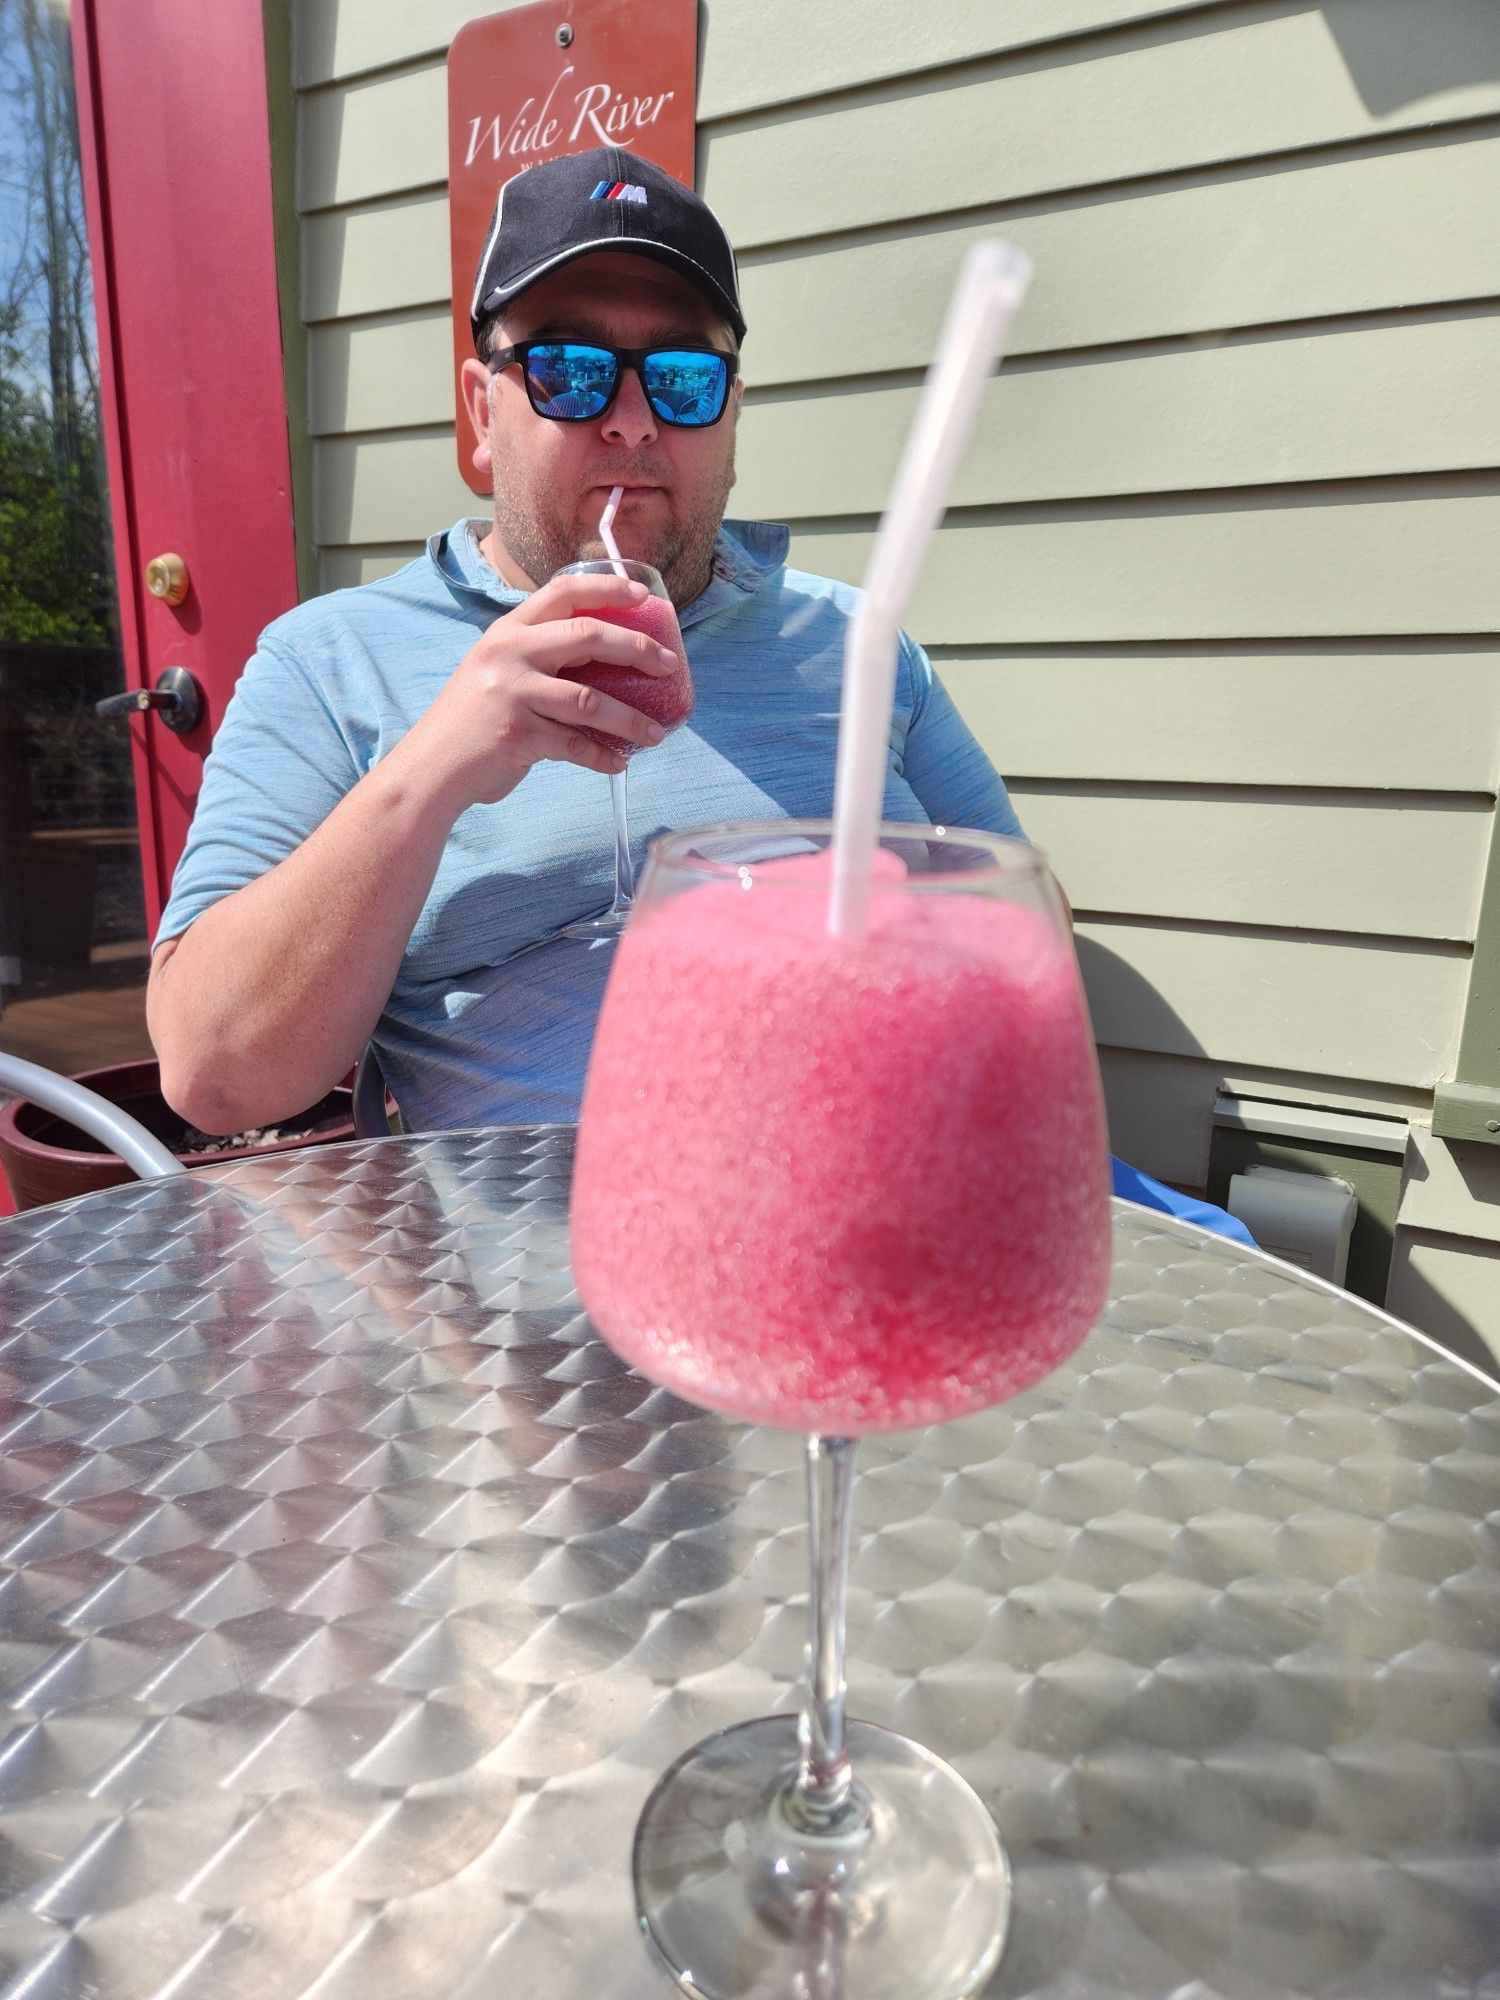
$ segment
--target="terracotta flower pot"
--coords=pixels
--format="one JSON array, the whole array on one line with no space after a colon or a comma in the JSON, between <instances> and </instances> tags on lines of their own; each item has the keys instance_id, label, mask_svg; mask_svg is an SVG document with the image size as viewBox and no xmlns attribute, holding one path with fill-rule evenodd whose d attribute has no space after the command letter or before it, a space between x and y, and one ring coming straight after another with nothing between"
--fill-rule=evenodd
<instances>
[{"instance_id":1,"label":"terracotta flower pot","mask_svg":"<svg viewBox=\"0 0 1500 2000\"><path fill-rule=\"evenodd\" d=\"M22 1097L0 1107L0 1161L20 1211L130 1181L136 1177L120 1158L56 1113ZM190 1168L355 1138L351 1090L340 1086L306 1111L275 1122L280 1138L248 1145L193 1152L183 1150L188 1127L160 1094L158 1063L153 1059L82 1072L74 1080L115 1104L160 1139Z\"/></svg>"}]
</instances>

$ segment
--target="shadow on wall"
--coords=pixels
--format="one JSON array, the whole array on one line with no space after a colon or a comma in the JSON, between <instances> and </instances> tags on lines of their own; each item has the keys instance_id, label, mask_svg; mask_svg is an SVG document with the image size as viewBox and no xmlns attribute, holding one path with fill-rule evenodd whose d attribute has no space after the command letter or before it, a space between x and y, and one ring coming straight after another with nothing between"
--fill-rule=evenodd
<instances>
[{"instance_id":1,"label":"shadow on wall","mask_svg":"<svg viewBox=\"0 0 1500 2000\"><path fill-rule=\"evenodd\" d=\"M1372 115L1381 116L1448 91L1500 79L1500 7L1495 0L1364 0L1323 0L1321 10L1363 104Z\"/></svg>"},{"instance_id":2,"label":"shadow on wall","mask_svg":"<svg viewBox=\"0 0 1500 2000\"><path fill-rule=\"evenodd\" d=\"M1408 1151L1406 1197L1412 1222L1397 1245L1388 1291L1388 1307L1491 1375L1500 1379L1500 1241L1488 1242L1444 1232L1445 1207L1493 1211L1500 1203L1500 1148L1454 1141L1443 1147L1414 1145Z\"/></svg>"},{"instance_id":3,"label":"shadow on wall","mask_svg":"<svg viewBox=\"0 0 1500 2000\"><path fill-rule=\"evenodd\" d=\"M1123 957L1093 937L1081 933L1074 937L1096 1039L1101 1048L1133 1054L1205 1060L1210 1056L1167 998ZM1105 1088L1113 1150L1126 1162L1147 1173L1200 1193L1208 1185L1210 1132L1207 1116L1191 1121L1202 1129L1165 1138L1160 1104L1153 1095L1144 1100L1127 1067L1106 1068ZM1170 1169L1163 1159L1164 1150L1174 1164Z\"/></svg>"},{"instance_id":4,"label":"shadow on wall","mask_svg":"<svg viewBox=\"0 0 1500 2000\"><path fill-rule=\"evenodd\" d=\"M1473 1364L1493 1379L1500 1380L1500 1303L1477 1320L1435 1279L1432 1259L1449 1247L1449 1240L1421 1231L1408 1231L1397 1247L1388 1298L1388 1310L1421 1329L1440 1345ZM1500 1245L1463 1244L1465 1262L1471 1269L1471 1284L1484 1291L1492 1302L1500 1302ZM1484 1325L1493 1330L1494 1347L1477 1328Z\"/></svg>"},{"instance_id":5,"label":"shadow on wall","mask_svg":"<svg viewBox=\"0 0 1500 2000\"><path fill-rule=\"evenodd\" d=\"M1079 934L1075 941L1097 1040L1103 1045L1145 1050L1170 1056L1206 1058L1209 1054L1163 994L1122 957L1090 935Z\"/></svg>"},{"instance_id":6,"label":"shadow on wall","mask_svg":"<svg viewBox=\"0 0 1500 2000\"><path fill-rule=\"evenodd\" d=\"M1194 1164L1178 1183L1204 1190L1211 1203L1226 1204L1233 1176L1258 1166L1344 1181L1354 1189L1358 1206L1350 1248L1347 1283L1353 1292L1406 1318L1456 1353L1473 1360L1485 1353L1473 1325L1449 1305L1426 1313L1427 1296L1400 1301L1393 1290L1397 1244L1395 1229L1401 1171L1399 1158L1371 1151L1354 1139L1345 1145L1332 1136L1312 1140L1298 1136L1294 1125L1283 1132L1214 1127L1208 1102L1178 1108L1177 1117L1193 1129L1165 1134L1161 1092L1149 1082L1144 1086L1132 1063L1106 1065L1106 1087L1113 1146L1118 1155L1149 1173L1157 1169L1151 1153L1166 1142L1180 1161L1187 1146ZM1217 1065L1161 993L1120 956L1086 935L1077 944L1098 1040L1103 1048L1171 1057L1196 1057L1209 1077ZM1148 1062L1147 1079L1159 1074Z\"/></svg>"}]
</instances>

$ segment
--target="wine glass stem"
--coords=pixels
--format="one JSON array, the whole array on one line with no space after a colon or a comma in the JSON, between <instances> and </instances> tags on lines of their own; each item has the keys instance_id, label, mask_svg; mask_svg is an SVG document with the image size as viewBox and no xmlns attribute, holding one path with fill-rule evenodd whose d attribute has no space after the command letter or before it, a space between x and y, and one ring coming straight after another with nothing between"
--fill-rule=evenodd
<instances>
[{"instance_id":1,"label":"wine glass stem","mask_svg":"<svg viewBox=\"0 0 1500 2000\"><path fill-rule=\"evenodd\" d=\"M830 1839L862 1831L866 1818L865 1802L854 1786L845 1741L845 1607L851 1512L854 1440L814 1436L807 1441L807 1470L812 1562L810 1611L811 1623L809 1668L799 1729L799 1767L781 1802L784 1814L798 1832Z\"/></svg>"},{"instance_id":2,"label":"wine glass stem","mask_svg":"<svg viewBox=\"0 0 1500 2000\"><path fill-rule=\"evenodd\" d=\"M631 908L634 895L634 878L628 825L628 763L624 770L609 775L615 834L615 891L611 914L624 914Z\"/></svg>"}]
</instances>

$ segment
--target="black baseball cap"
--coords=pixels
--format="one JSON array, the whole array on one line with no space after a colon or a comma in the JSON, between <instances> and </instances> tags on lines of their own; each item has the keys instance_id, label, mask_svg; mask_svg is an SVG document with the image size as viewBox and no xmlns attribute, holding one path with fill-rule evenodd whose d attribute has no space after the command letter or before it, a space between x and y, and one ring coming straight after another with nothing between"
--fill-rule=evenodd
<instances>
[{"instance_id":1,"label":"black baseball cap","mask_svg":"<svg viewBox=\"0 0 1500 2000\"><path fill-rule=\"evenodd\" d=\"M520 172L502 186L478 266L470 316L476 346L480 323L550 272L581 256L612 249L632 252L670 266L695 285L732 326L738 341L745 337L733 249L714 213L695 193L652 162L620 148L599 148L542 163Z\"/></svg>"}]
</instances>

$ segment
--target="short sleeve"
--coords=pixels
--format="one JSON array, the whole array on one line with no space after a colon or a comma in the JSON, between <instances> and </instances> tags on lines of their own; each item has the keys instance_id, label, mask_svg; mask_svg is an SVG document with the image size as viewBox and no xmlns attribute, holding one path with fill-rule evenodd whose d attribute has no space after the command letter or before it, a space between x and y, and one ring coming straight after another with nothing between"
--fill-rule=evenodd
<instances>
[{"instance_id":1,"label":"short sleeve","mask_svg":"<svg viewBox=\"0 0 1500 2000\"><path fill-rule=\"evenodd\" d=\"M962 718L922 648L902 634L902 660L911 680L911 712L902 757L903 776L932 823L1025 838L1004 782Z\"/></svg>"},{"instance_id":2,"label":"short sleeve","mask_svg":"<svg viewBox=\"0 0 1500 2000\"><path fill-rule=\"evenodd\" d=\"M263 875L294 851L346 795L362 774L334 712L302 660L266 634L240 678L214 740L189 836L157 935L157 943L178 936L215 903Z\"/></svg>"}]
</instances>

